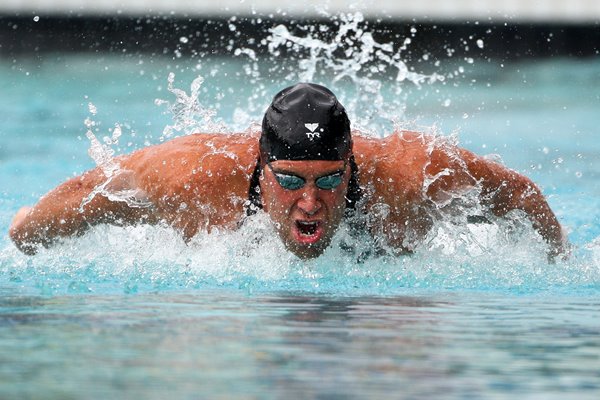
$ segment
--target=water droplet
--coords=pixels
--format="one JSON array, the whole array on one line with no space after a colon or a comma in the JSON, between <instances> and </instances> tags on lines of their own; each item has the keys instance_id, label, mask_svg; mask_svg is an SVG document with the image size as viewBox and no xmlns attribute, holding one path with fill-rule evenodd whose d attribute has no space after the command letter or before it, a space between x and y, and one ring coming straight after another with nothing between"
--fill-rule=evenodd
<instances>
[{"instance_id":1,"label":"water droplet","mask_svg":"<svg viewBox=\"0 0 600 400\"><path fill-rule=\"evenodd\" d=\"M482 39L478 39L476 42L477 46L481 49L485 48L484 47L484 41Z\"/></svg>"},{"instance_id":2,"label":"water droplet","mask_svg":"<svg viewBox=\"0 0 600 400\"><path fill-rule=\"evenodd\" d=\"M189 40L187 37L183 36L181 37L180 37L179 41L184 44L186 44L190 41Z\"/></svg>"},{"instance_id":3,"label":"water droplet","mask_svg":"<svg viewBox=\"0 0 600 400\"><path fill-rule=\"evenodd\" d=\"M35 22L39 22L40 18L39 16L34 16L33 21Z\"/></svg>"}]
</instances>

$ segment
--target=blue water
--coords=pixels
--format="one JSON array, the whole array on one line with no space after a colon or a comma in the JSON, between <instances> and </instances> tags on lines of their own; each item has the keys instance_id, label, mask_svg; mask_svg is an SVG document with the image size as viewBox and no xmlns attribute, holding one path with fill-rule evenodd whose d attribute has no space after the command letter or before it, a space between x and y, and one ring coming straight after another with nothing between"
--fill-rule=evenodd
<instances>
[{"instance_id":1,"label":"blue water","mask_svg":"<svg viewBox=\"0 0 600 400\"><path fill-rule=\"evenodd\" d=\"M77 296L31 297L2 292L1 398L317 398L501 398L596 399L599 388L598 350L600 346L600 333L597 316L600 303L589 294L578 296L519 296L489 293L441 292L385 297L341 297L298 293L276 293L248 296L227 290L208 291L200 290L186 293L161 293L130 296Z\"/></svg>"},{"instance_id":2,"label":"blue water","mask_svg":"<svg viewBox=\"0 0 600 400\"><path fill-rule=\"evenodd\" d=\"M600 143L597 139L600 103L600 60L555 59L532 62L463 62L464 71L455 78L418 87L407 81L401 95L403 125L455 137L461 145L481 154L498 154L506 165L529 176L541 186L574 245L571 259L548 265L544 245L519 218L509 226L464 228L443 226L412 257L379 257L360 264L332 248L316 261L302 262L285 252L275 238L264 248L251 248L252 237L271 234L267 222L259 220L239 231L201 235L189 246L166 227L101 227L30 258L17 252L6 235L11 218L21 205L29 204L67 178L95 166L87 154L86 117L96 122L93 131L101 141L118 122L124 133L113 149L119 154L162 141L163 128L174 123L168 106L154 104L157 98L172 102L175 97L168 89L168 73L175 72L174 86L189 92L192 81L201 74L205 79L198 102L217 111L214 119L234 129L245 130L288 78L283 74L263 77L257 91L239 71L250 65L244 57L193 59L137 56L52 54L41 57L24 56L0 61L0 232L0 344L0 398L389 398L597 398L600 393L600 190ZM358 90L344 80L334 86L345 101ZM382 90L385 99L391 103L399 99ZM441 65L441 73L454 66Z\"/></svg>"}]
</instances>

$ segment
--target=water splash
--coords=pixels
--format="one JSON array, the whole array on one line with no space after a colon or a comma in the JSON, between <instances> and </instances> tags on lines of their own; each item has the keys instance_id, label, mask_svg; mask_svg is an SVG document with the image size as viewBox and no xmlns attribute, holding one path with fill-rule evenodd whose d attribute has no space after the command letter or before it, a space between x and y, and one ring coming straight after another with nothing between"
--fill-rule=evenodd
<instances>
[{"instance_id":1,"label":"water splash","mask_svg":"<svg viewBox=\"0 0 600 400\"><path fill-rule=\"evenodd\" d=\"M115 150L111 146L117 145L122 132L121 126L119 124L115 124L115 126L110 137L106 136L103 139L104 143L100 142L94 133L94 129L97 129L97 123L90 117L85 119L84 123L87 129L86 136L90 141L90 147L88 151L89 156L93 159L97 166L101 168L106 177L110 177L119 169L119 165L114 159ZM91 101L88 105L89 112L91 113L92 117L97 115L97 108Z\"/></svg>"},{"instance_id":2,"label":"water splash","mask_svg":"<svg viewBox=\"0 0 600 400\"><path fill-rule=\"evenodd\" d=\"M264 98L267 93L264 76L272 82L274 76L284 76L277 85L282 88L300 81L321 83L333 89L349 112L354 127L366 133L374 133L380 136L391 132L402 119L406 104L403 87L408 84L418 87L444 81L445 77L439 73L425 74L416 72L406 64L403 55L413 41L406 37L399 46L393 42L379 43L361 13L357 12L330 16L323 11L334 23L333 29L328 25L293 25L293 33L287 25L280 24L268 30L269 36L261 42L267 45L270 58L266 72L260 67L266 63L256 59L254 50L247 48L236 49L234 55L247 55L251 58L247 68L247 74L255 89L252 99ZM255 109L255 105L251 103L250 108ZM264 110L264 103L259 109Z\"/></svg>"},{"instance_id":3,"label":"water splash","mask_svg":"<svg viewBox=\"0 0 600 400\"><path fill-rule=\"evenodd\" d=\"M228 127L221 121L216 120L216 111L212 108L203 106L200 101L201 88L204 81L203 77L199 76L193 80L191 86L189 94L182 90L174 86L175 77L175 73L169 73L168 78L168 91L176 97L174 102L157 98L154 103L159 106L166 106L169 114L171 114L173 119L173 124L166 125L159 140L162 141L173 137L177 132L186 135L199 132L224 132L228 131Z\"/></svg>"},{"instance_id":4,"label":"water splash","mask_svg":"<svg viewBox=\"0 0 600 400\"><path fill-rule=\"evenodd\" d=\"M120 124L115 124L114 128L110 131L110 136L104 136L101 143L94 132L99 132L98 124L91 118L96 116L98 112L97 108L91 101L88 106L91 117L86 118L84 122L87 129L86 136L90 141L90 147L87 152L103 173L106 179L91 191L89 195L85 197L79 207L80 212L84 211L85 206L89 204L96 196L101 195L113 201L118 201L125 202L130 206L135 208L151 206L142 191L131 186L133 185L128 184L131 178L131 172L122 169L120 164L115 157L116 149L112 146L118 146L120 137L122 136L122 128Z\"/></svg>"},{"instance_id":5,"label":"water splash","mask_svg":"<svg viewBox=\"0 0 600 400\"><path fill-rule=\"evenodd\" d=\"M42 251L35 257L24 256L12 247L0 251L0 284L16 282L34 292L51 295L71 293L126 293L197 289L231 288L251 292L273 292L281 290L299 292L326 293L343 296L370 295L398 295L413 290L466 290L522 292L600 290L600 240L577 252L570 260L547 264L545 243L522 219L514 218L499 224L459 225L446 222L435 226L413 255L399 257L389 253L373 254L357 262L359 253L370 251L372 239L351 235L348 226L342 225L329 248L316 260L302 261L287 251L274 232L266 215L260 213L236 231L217 231L200 233L187 245L172 228L164 226L140 226L128 227L98 226L81 238L66 240L56 247Z\"/></svg>"},{"instance_id":6,"label":"water splash","mask_svg":"<svg viewBox=\"0 0 600 400\"><path fill-rule=\"evenodd\" d=\"M404 116L409 92L405 88L417 89L446 81L452 74L447 76L436 72L429 74L417 72L409 64L405 53L409 50L418 29L413 27L408 37L394 41L382 41L377 39L377 33L360 12L331 15L323 8L319 13L328 19L330 23L282 24L264 28L264 37L251 38L246 45L238 48L228 47L232 55L247 61L241 68L233 72L226 68L206 63L207 70L193 80L189 91L175 87L175 75L171 72L167 79L169 93L175 96L174 100L158 99L154 102L160 106L166 106L166 113L172 116L173 122L165 127L158 141L167 140L178 135L185 135L197 132L226 132L245 130L250 126L256 126L273 95L283 88L301 81L308 81L324 84L335 92L348 111L353 127L367 134L384 136L405 125ZM232 92L231 87L221 87L219 81L222 75L230 80L231 74L238 77L240 87ZM218 115L219 104L226 98L230 104L241 104L228 115ZM198 58L195 70L203 70L203 57L212 57L209 52ZM210 97L205 86L216 88L217 95ZM230 22L234 27L238 18L232 18ZM261 19L260 26L268 26Z\"/></svg>"}]
</instances>

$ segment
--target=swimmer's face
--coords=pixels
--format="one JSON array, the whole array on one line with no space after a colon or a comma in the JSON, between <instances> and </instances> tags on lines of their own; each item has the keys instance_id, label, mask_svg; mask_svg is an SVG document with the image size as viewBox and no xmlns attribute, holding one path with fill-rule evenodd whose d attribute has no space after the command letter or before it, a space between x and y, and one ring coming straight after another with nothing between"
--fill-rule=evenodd
<instances>
[{"instance_id":1,"label":"swimmer's face","mask_svg":"<svg viewBox=\"0 0 600 400\"><path fill-rule=\"evenodd\" d=\"M350 178L350 167L346 161L301 161L277 160L264 165L260 185L264 210L268 213L280 237L287 248L299 257L305 259L319 257L330 243L344 214L346 202L345 198Z\"/></svg>"}]
</instances>

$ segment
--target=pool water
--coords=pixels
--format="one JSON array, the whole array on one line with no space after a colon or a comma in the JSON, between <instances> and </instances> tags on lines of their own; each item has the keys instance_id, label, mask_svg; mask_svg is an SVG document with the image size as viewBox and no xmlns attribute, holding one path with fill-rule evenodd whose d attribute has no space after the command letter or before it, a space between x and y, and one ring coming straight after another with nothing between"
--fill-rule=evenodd
<instances>
[{"instance_id":1,"label":"pool water","mask_svg":"<svg viewBox=\"0 0 600 400\"><path fill-rule=\"evenodd\" d=\"M167 227L98 227L86 235L30 257L18 253L6 233L0 236L0 398L393 398L491 398L596 399L600 393L600 172L600 143L597 139L600 103L600 60L551 59L528 63L479 60L441 65L436 73L446 78L400 82L401 92L385 83L372 92L373 82L342 79L333 83L327 73L311 77L334 88L360 127L379 136L395 124L453 137L461 145L481 154L496 154L506 165L531 177L543 190L574 245L571 258L548 264L543 243L518 216L506 226L476 227L441 226L412 257L378 257L361 263L332 247L319 259L304 263L287 253L261 216L238 232L201 233L189 246ZM87 131L117 155L199 129L244 130L256 123L273 94L280 88L304 77L305 69L264 72L270 62L243 51L228 57L183 58L160 56L96 54L52 54L21 56L0 63L0 229L6 232L14 213L69 177L93 167ZM368 92L385 103L351 105ZM395 110L398 118L391 122L372 117L379 111L387 117ZM251 247L257 237L266 237L261 248Z\"/></svg>"},{"instance_id":2,"label":"pool water","mask_svg":"<svg viewBox=\"0 0 600 400\"><path fill-rule=\"evenodd\" d=\"M507 397L557 399L592 399L597 396L599 383L598 354L600 335L597 316L600 303L592 290L578 295L543 294L523 296L505 293L438 291L389 296L341 296L291 292L250 295L224 289L128 295L57 296L49 297L26 296L7 290L2 292L1 397L8 398L211 398L503 398Z\"/></svg>"}]
</instances>

